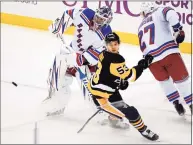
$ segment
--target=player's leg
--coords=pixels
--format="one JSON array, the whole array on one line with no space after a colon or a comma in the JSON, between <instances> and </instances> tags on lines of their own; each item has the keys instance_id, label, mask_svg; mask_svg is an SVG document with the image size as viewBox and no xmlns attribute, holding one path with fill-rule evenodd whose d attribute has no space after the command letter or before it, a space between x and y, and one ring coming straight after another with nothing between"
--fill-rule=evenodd
<instances>
[{"instance_id":1,"label":"player's leg","mask_svg":"<svg viewBox=\"0 0 193 145\"><path fill-rule=\"evenodd\" d=\"M169 74L172 78L175 84L181 95L184 99L187 105L190 107L190 108L192 112L192 100L191 83L191 77L189 75L185 65L180 54L176 53L177 54L172 54L168 56L167 63L167 70Z\"/></svg>"},{"instance_id":2,"label":"player's leg","mask_svg":"<svg viewBox=\"0 0 193 145\"><path fill-rule=\"evenodd\" d=\"M124 122L121 120L111 115L110 114L108 118L110 123L110 124L112 127L124 129L128 129L130 125L126 122ZM121 107L124 102L121 95L120 95L118 91L116 91L116 92L112 94L108 100L109 100L109 101L112 105L113 106L118 109L119 109L120 105Z\"/></svg>"},{"instance_id":3,"label":"player's leg","mask_svg":"<svg viewBox=\"0 0 193 145\"><path fill-rule=\"evenodd\" d=\"M117 125L111 125L113 124L110 117L108 117L112 115L110 115L104 111L102 110L101 110L98 115L97 123L101 125L107 125L107 124L111 126L111 127L115 127ZM92 106L94 110L95 109L100 108L100 105L98 101L97 102L97 97L93 96L92 95L92 100L95 106ZM121 120L115 117L111 119L115 120L113 119L115 118L117 120Z\"/></svg>"},{"instance_id":4,"label":"player's leg","mask_svg":"<svg viewBox=\"0 0 193 145\"><path fill-rule=\"evenodd\" d=\"M152 140L156 140L160 137L159 136L150 130L144 123L141 116L136 108L132 106L130 106L123 101L122 102L122 98L119 92L117 91L112 97L111 95L109 99L112 98L111 101L113 104L113 106L107 102L110 102L106 99L102 98L98 98L97 100L101 107L106 111L114 116L119 118L121 117L123 119L125 117L126 117L133 126L135 128L140 132L142 136L146 137L148 139ZM116 112L114 112L118 110L125 116L121 116ZM116 110L112 109L114 108L118 109ZM116 104L115 101L118 101Z\"/></svg>"},{"instance_id":5,"label":"player's leg","mask_svg":"<svg viewBox=\"0 0 193 145\"><path fill-rule=\"evenodd\" d=\"M134 106L130 106L127 104L123 102L121 106L121 103L120 106L118 108L121 112L125 114L126 117L129 121L131 125L141 133L141 135L148 139L152 140L156 140L160 137L157 134L150 130L146 124L144 122L141 116L138 111Z\"/></svg>"},{"instance_id":6,"label":"player's leg","mask_svg":"<svg viewBox=\"0 0 193 145\"><path fill-rule=\"evenodd\" d=\"M103 119L104 117L106 118L99 121L98 122L102 125L106 124L110 124L110 126L114 128L125 129L129 129L129 125L130 126L127 122L124 122L120 119L112 115L108 115L107 113L103 112L102 111L100 115ZM121 102L123 102L122 97L120 96L115 96L114 94L114 97L110 97L109 100L110 104L116 108L118 107ZM100 107L100 105L98 101L97 102L97 97L92 97L93 99L94 104L98 107Z\"/></svg>"},{"instance_id":7,"label":"player's leg","mask_svg":"<svg viewBox=\"0 0 193 145\"><path fill-rule=\"evenodd\" d=\"M175 108L178 113L178 114L183 115L185 112L185 110L181 103L179 99L180 97L180 96L177 90L174 85L173 81L171 80L166 67L165 66L165 62L167 58L164 58L164 59L157 62L151 64L149 67L150 70L156 80L160 82L159 83L164 92L167 97L168 100L173 104Z\"/></svg>"}]
</instances>

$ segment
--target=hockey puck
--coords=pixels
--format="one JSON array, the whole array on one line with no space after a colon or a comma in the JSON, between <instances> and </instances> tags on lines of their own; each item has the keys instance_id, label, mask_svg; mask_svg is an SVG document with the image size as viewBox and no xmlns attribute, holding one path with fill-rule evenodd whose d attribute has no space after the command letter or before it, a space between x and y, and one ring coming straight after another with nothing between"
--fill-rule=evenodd
<instances>
[{"instance_id":1,"label":"hockey puck","mask_svg":"<svg viewBox=\"0 0 193 145\"><path fill-rule=\"evenodd\" d=\"M14 82L12 82L13 85L17 87L18 85Z\"/></svg>"}]
</instances>

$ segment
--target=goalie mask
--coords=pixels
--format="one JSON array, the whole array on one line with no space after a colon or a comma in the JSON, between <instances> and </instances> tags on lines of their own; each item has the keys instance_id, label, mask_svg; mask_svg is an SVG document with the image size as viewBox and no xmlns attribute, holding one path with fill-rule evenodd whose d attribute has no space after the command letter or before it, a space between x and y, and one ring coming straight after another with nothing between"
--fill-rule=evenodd
<instances>
[{"instance_id":1,"label":"goalie mask","mask_svg":"<svg viewBox=\"0 0 193 145\"><path fill-rule=\"evenodd\" d=\"M97 9L95 13L95 15L93 19L94 24L93 25L94 30L97 30L101 28L105 25L107 26L109 25L113 18L113 14L111 9L106 6L104 6L102 7Z\"/></svg>"}]
</instances>

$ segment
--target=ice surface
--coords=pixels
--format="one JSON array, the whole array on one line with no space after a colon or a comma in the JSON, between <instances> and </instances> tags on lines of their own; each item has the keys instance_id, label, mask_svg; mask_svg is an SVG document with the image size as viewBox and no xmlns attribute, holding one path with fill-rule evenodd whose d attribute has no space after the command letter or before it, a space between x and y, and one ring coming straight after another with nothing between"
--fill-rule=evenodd
<instances>
[{"instance_id":1,"label":"ice surface","mask_svg":"<svg viewBox=\"0 0 193 145\"><path fill-rule=\"evenodd\" d=\"M114 144L149 143L168 143L191 144L191 121L190 112L187 106L187 120L180 118L174 110L173 106L166 99L159 85L154 79L149 70L145 71L141 78L135 83L131 84L127 90L121 92L125 101L130 105L136 106L144 119L145 122L151 129L159 134L161 142L152 142L145 139L134 129L127 130L122 130L114 129L108 126L101 126L96 123L97 117L92 120L80 134L76 133L85 122L94 112L89 108L88 104L84 102L76 80L73 81L73 85L71 87L73 91L72 97L66 110L63 116L51 118L44 118L39 114L40 110L39 109L41 102L47 95L47 89L46 81L49 67L53 61L54 55L58 52L61 45L60 41L47 32L2 24L1 27L1 143L34 143L34 131L35 121L38 121L38 143L52 144L79 143L110 143ZM126 59L128 66L133 67L142 56L142 55L138 47L127 44L122 44L120 52ZM187 54L182 54L183 58L189 71L191 70L191 56ZM18 88L6 82L10 82L12 81L18 82ZM71 36L65 36L66 41L70 44Z\"/></svg>"}]
</instances>

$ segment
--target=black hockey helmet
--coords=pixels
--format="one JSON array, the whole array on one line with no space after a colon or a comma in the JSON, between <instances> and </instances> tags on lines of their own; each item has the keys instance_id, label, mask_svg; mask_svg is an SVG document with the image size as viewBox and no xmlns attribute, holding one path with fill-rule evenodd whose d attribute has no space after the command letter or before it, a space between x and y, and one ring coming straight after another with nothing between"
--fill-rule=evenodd
<instances>
[{"instance_id":1,"label":"black hockey helmet","mask_svg":"<svg viewBox=\"0 0 193 145\"><path fill-rule=\"evenodd\" d=\"M110 43L112 41L117 41L119 45L120 43L120 39L118 35L114 32L107 34L105 38L105 40L106 44Z\"/></svg>"}]
</instances>

